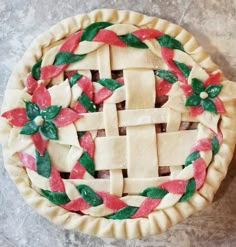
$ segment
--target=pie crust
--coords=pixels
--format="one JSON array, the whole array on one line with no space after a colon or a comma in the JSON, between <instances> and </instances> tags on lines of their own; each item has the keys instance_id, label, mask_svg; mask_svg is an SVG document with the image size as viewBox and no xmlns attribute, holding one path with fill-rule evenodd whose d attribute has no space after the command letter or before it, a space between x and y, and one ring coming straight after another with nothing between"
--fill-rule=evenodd
<instances>
[{"instance_id":1,"label":"pie crust","mask_svg":"<svg viewBox=\"0 0 236 247\"><path fill-rule=\"evenodd\" d=\"M14 70L9 80L5 94L0 121L0 133L5 166L26 201L42 215L54 223L67 228L102 237L127 238L143 237L163 232L173 225L209 204L213 198L227 172L228 166L232 158L236 141L236 84L227 79L191 34L179 26L155 17L149 17L137 12L102 9L63 20L34 41Z\"/></svg>"}]
</instances>

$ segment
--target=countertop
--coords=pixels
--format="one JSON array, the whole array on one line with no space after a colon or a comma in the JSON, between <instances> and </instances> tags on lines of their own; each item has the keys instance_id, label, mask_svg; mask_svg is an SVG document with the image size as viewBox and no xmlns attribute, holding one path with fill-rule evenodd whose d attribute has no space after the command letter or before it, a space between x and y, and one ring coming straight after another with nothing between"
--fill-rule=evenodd
<instances>
[{"instance_id":1,"label":"countertop","mask_svg":"<svg viewBox=\"0 0 236 247\"><path fill-rule=\"evenodd\" d=\"M236 81L236 0L185 0L171 1L167 0L149 1L141 0L137 1L95 0L70 1L56 0L11 0L0 0L0 103L1 105L3 92L12 69L34 38L62 19L98 8L113 8L134 10L148 15L160 17L181 25L193 34L221 68L229 79ZM215 197L213 204L202 211L192 216L163 234L143 239L127 240L102 239L76 232L64 230L52 224L38 214L25 203L3 166L2 156L0 162L0 247L46 247L50 246L57 247L67 247L120 246L125 247L152 246L185 247L192 246L225 247L236 246L236 154L235 154L227 175Z\"/></svg>"}]
</instances>

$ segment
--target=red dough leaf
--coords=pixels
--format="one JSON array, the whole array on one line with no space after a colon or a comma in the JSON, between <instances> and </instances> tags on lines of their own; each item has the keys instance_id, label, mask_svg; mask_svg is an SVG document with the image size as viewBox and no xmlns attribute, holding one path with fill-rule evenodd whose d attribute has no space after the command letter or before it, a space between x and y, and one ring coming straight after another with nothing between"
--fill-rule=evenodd
<instances>
[{"instance_id":1,"label":"red dough leaf","mask_svg":"<svg viewBox=\"0 0 236 247\"><path fill-rule=\"evenodd\" d=\"M141 29L137 30L131 33L133 34L137 37L142 41L150 39L153 39L158 37L162 35L163 35L163 33L157 30L153 29Z\"/></svg>"},{"instance_id":2,"label":"red dough leaf","mask_svg":"<svg viewBox=\"0 0 236 247\"><path fill-rule=\"evenodd\" d=\"M53 120L54 124L55 122L56 127L62 127L70 124L81 118L81 116L79 114L72 110L68 108L61 108L58 114Z\"/></svg>"},{"instance_id":3,"label":"red dough leaf","mask_svg":"<svg viewBox=\"0 0 236 247\"><path fill-rule=\"evenodd\" d=\"M185 193L185 189L187 181L185 180L181 180L175 179L177 180L172 180L165 182L158 186L160 188L162 188L170 192L170 193L177 194L183 194Z\"/></svg>"},{"instance_id":4,"label":"red dough leaf","mask_svg":"<svg viewBox=\"0 0 236 247\"><path fill-rule=\"evenodd\" d=\"M200 189L200 188L204 183L206 175L206 166L205 161L201 158L198 159L194 161L193 162L194 173L194 177L196 184L196 190Z\"/></svg>"},{"instance_id":5,"label":"red dough leaf","mask_svg":"<svg viewBox=\"0 0 236 247\"><path fill-rule=\"evenodd\" d=\"M222 132L218 127L218 131L216 135L217 139L219 143L220 144L221 144L223 140L223 136ZM213 133L215 132L213 131L212 131Z\"/></svg>"},{"instance_id":6,"label":"red dough leaf","mask_svg":"<svg viewBox=\"0 0 236 247\"><path fill-rule=\"evenodd\" d=\"M93 39L93 41L106 43L106 44L118 46L122 47L126 47L127 46L123 41L119 39L116 33L110 30L102 29L101 28Z\"/></svg>"},{"instance_id":7,"label":"red dough leaf","mask_svg":"<svg viewBox=\"0 0 236 247\"><path fill-rule=\"evenodd\" d=\"M91 207L90 205L83 200L83 198L78 198L76 199L71 201L65 204L61 204L60 206L67 210L76 212L79 211L87 209Z\"/></svg>"},{"instance_id":8,"label":"red dough leaf","mask_svg":"<svg viewBox=\"0 0 236 247\"><path fill-rule=\"evenodd\" d=\"M32 102L37 104L41 109L45 109L44 108L51 105L51 97L48 91L43 83L41 83L34 92L32 98Z\"/></svg>"},{"instance_id":9,"label":"red dough leaf","mask_svg":"<svg viewBox=\"0 0 236 247\"><path fill-rule=\"evenodd\" d=\"M83 166L78 162L77 162L72 169L70 175L70 179L82 179L86 171L86 168Z\"/></svg>"},{"instance_id":10,"label":"red dough leaf","mask_svg":"<svg viewBox=\"0 0 236 247\"><path fill-rule=\"evenodd\" d=\"M116 79L116 80L122 84L124 84L124 77L120 77Z\"/></svg>"},{"instance_id":11,"label":"red dough leaf","mask_svg":"<svg viewBox=\"0 0 236 247\"><path fill-rule=\"evenodd\" d=\"M102 88L96 92L94 94L94 102L95 104L99 104L101 103L112 95L114 93L111 90L106 87L104 87ZM124 78L122 77L120 77L115 80L119 82L119 83L124 84Z\"/></svg>"},{"instance_id":12,"label":"red dough leaf","mask_svg":"<svg viewBox=\"0 0 236 247\"><path fill-rule=\"evenodd\" d=\"M38 86L38 82L34 79L31 73L27 76L26 83L27 92L32 95Z\"/></svg>"},{"instance_id":13,"label":"red dough leaf","mask_svg":"<svg viewBox=\"0 0 236 247\"><path fill-rule=\"evenodd\" d=\"M67 71L65 72L66 76L66 78L70 79L74 74L78 72L77 70L73 70L71 71Z\"/></svg>"},{"instance_id":14,"label":"red dough leaf","mask_svg":"<svg viewBox=\"0 0 236 247\"><path fill-rule=\"evenodd\" d=\"M194 117L203 113L204 112L204 108L201 106L191 106L190 109L190 114L193 118Z\"/></svg>"},{"instance_id":15,"label":"red dough leaf","mask_svg":"<svg viewBox=\"0 0 236 247\"><path fill-rule=\"evenodd\" d=\"M36 165L35 158L32 156L26 153L22 152L18 152L18 156L20 160L24 166L25 167L31 170L36 171Z\"/></svg>"},{"instance_id":16,"label":"red dough leaf","mask_svg":"<svg viewBox=\"0 0 236 247\"><path fill-rule=\"evenodd\" d=\"M96 92L95 91L94 98L94 102L95 104L99 104L101 103L108 98L114 93L105 87L104 87L102 88Z\"/></svg>"},{"instance_id":17,"label":"red dough leaf","mask_svg":"<svg viewBox=\"0 0 236 247\"><path fill-rule=\"evenodd\" d=\"M24 108L15 108L15 109L4 112L1 116L9 120L10 124L17 127L22 127L28 120L26 113L26 109Z\"/></svg>"},{"instance_id":18,"label":"red dough leaf","mask_svg":"<svg viewBox=\"0 0 236 247\"><path fill-rule=\"evenodd\" d=\"M93 85L91 80L85 76L82 76L77 82L77 83L84 93L85 93L91 100L93 96Z\"/></svg>"},{"instance_id":19,"label":"red dough leaf","mask_svg":"<svg viewBox=\"0 0 236 247\"><path fill-rule=\"evenodd\" d=\"M108 194L110 193L102 192L96 192L103 200L104 205L108 208L112 209L112 210L116 211L128 205L125 203L117 197L114 195Z\"/></svg>"},{"instance_id":20,"label":"red dough leaf","mask_svg":"<svg viewBox=\"0 0 236 247\"><path fill-rule=\"evenodd\" d=\"M89 131L86 131L88 132L84 132L86 133L80 137L79 141L82 148L86 151L87 151L91 158L95 157L94 156L94 153L95 149L94 142L91 135Z\"/></svg>"},{"instance_id":21,"label":"red dough leaf","mask_svg":"<svg viewBox=\"0 0 236 247\"><path fill-rule=\"evenodd\" d=\"M56 77L64 71L68 65L66 64L62 64L60 65L48 65L41 68L41 72L40 79L43 80L48 80Z\"/></svg>"},{"instance_id":22,"label":"red dough leaf","mask_svg":"<svg viewBox=\"0 0 236 247\"><path fill-rule=\"evenodd\" d=\"M132 215L131 218L137 218L146 216L148 214L154 210L160 203L162 199L148 198L146 198L142 203L139 208L135 213L135 214Z\"/></svg>"},{"instance_id":23,"label":"red dough leaf","mask_svg":"<svg viewBox=\"0 0 236 247\"><path fill-rule=\"evenodd\" d=\"M74 51L77 47L79 43L79 42L82 32L80 31L81 32L77 32L68 37L66 40L62 45L59 50L59 52L65 51L68 52L74 52Z\"/></svg>"},{"instance_id":24,"label":"red dough leaf","mask_svg":"<svg viewBox=\"0 0 236 247\"><path fill-rule=\"evenodd\" d=\"M159 97L166 95L170 90L172 86L172 84L171 84L167 81L165 79L161 79L160 81L156 83L156 95Z\"/></svg>"},{"instance_id":25,"label":"red dough leaf","mask_svg":"<svg viewBox=\"0 0 236 247\"><path fill-rule=\"evenodd\" d=\"M183 74L176 65L173 61L174 52L173 49L167 48L162 46L161 49L161 53L164 60L168 66L171 71L176 75L177 75L179 81L186 83L187 83L187 80Z\"/></svg>"},{"instance_id":26,"label":"red dough leaf","mask_svg":"<svg viewBox=\"0 0 236 247\"><path fill-rule=\"evenodd\" d=\"M217 112L217 113L221 114L225 113L225 108L223 103L220 99L219 97L216 97L212 99L213 102L216 108Z\"/></svg>"},{"instance_id":27,"label":"red dough leaf","mask_svg":"<svg viewBox=\"0 0 236 247\"><path fill-rule=\"evenodd\" d=\"M43 155L46 148L48 144L48 140L46 140L41 136L40 132L37 132L31 135L30 136L35 147L40 154L41 155Z\"/></svg>"},{"instance_id":28,"label":"red dough leaf","mask_svg":"<svg viewBox=\"0 0 236 247\"><path fill-rule=\"evenodd\" d=\"M185 96L187 97L193 94L192 88L191 85L187 84L181 84L180 87L183 91Z\"/></svg>"},{"instance_id":29,"label":"red dough leaf","mask_svg":"<svg viewBox=\"0 0 236 247\"><path fill-rule=\"evenodd\" d=\"M209 75L211 76L203 82L204 86L207 87L209 85L215 84L219 84L220 82L221 74L222 73L218 72L214 74Z\"/></svg>"},{"instance_id":30,"label":"red dough leaf","mask_svg":"<svg viewBox=\"0 0 236 247\"><path fill-rule=\"evenodd\" d=\"M172 49L162 46L161 49L162 56L164 60L167 64L171 64L173 60L174 53Z\"/></svg>"},{"instance_id":31,"label":"red dough leaf","mask_svg":"<svg viewBox=\"0 0 236 247\"><path fill-rule=\"evenodd\" d=\"M78 100L73 107L73 110L77 112L78 113L87 113L88 111Z\"/></svg>"},{"instance_id":32,"label":"red dough leaf","mask_svg":"<svg viewBox=\"0 0 236 247\"><path fill-rule=\"evenodd\" d=\"M55 167L52 166L51 169L51 173L49 178L49 182L51 190L51 191L56 192L65 192L65 189L64 184L59 173L55 168Z\"/></svg>"},{"instance_id":33,"label":"red dough leaf","mask_svg":"<svg viewBox=\"0 0 236 247\"><path fill-rule=\"evenodd\" d=\"M196 144L195 144L191 150L191 152L200 151L206 151L211 150L211 139L207 138L199 140L198 140Z\"/></svg>"}]
</instances>

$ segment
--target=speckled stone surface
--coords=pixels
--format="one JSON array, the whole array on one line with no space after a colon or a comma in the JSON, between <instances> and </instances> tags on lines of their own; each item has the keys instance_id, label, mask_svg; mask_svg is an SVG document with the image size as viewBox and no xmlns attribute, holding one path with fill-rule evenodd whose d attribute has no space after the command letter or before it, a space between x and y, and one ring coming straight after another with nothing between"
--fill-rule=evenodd
<instances>
[{"instance_id":1,"label":"speckled stone surface","mask_svg":"<svg viewBox=\"0 0 236 247\"><path fill-rule=\"evenodd\" d=\"M2 101L2 97L8 78L13 67L34 38L54 24L67 17L90 11L96 8L107 8L128 9L167 19L182 26L194 34L201 44L207 50L229 79L236 80L236 0L185 0L171 1L165 0L161 1L142 1L90 0L73 1L67 0L11 0L0 0L0 104ZM185 247L192 246L225 247L236 246L236 154L226 178L217 193L213 204L201 212L192 216L163 234L140 240L136 239L127 241L110 239L102 239L71 231L67 231L55 226L39 215L25 203L4 168L2 158L0 160L0 247L7 247L67 247L120 246L125 247L178 246Z\"/></svg>"}]
</instances>

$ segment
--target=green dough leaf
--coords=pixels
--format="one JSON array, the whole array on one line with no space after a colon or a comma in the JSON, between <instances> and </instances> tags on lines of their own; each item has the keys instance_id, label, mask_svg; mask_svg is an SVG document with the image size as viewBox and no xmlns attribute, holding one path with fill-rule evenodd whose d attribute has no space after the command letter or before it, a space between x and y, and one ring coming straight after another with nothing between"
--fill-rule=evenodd
<instances>
[{"instance_id":1,"label":"green dough leaf","mask_svg":"<svg viewBox=\"0 0 236 247\"><path fill-rule=\"evenodd\" d=\"M183 202L187 200L192 197L193 193L194 194L196 186L196 183L194 178L191 178L188 182L186 186L184 195L180 198L179 202Z\"/></svg>"},{"instance_id":2,"label":"green dough leaf","mask_svg":"<svg viewBox=\"0 0 236 247\"><path fill-rule=\"evenodd\" d=\"M122 208L114 213L110 215L106 216L106 218L111 219L117 219L119 220L126 219L133 215L138 209L138 207L131 206L127 206L123 208Z\"/></svg>"},{"instance_id":3,"label":"green dough leaf","mask_svg":"<svg viewBox=\"0 0 236 247\"><path fill-rule=\"evenodd\" d=\"M41 192L43 196L53 203L57 205L60 205L65 204L69 202L70 202L70 200L66 193L62 192L54 192L46 190L41 189Z\"/></svg>"},{"instance_id":4,"label":"green dough leaf","mask_svg":"<svg viewBox=\"0 0 236 247\"><path fill-rule=\"evenodd\" d=\"M162 199L167 193L168 195L168 191L164 189L155 187L148 187L150 188L146 188L140 195L152 198L158 198Z\"/></svg>"},{"instance_id":5,"label":"green dough leaf","mask_svg":"<svg viewBox=\"0 0 236 247\"><path fill-rule=\"evenodd\" d=\"M78 101L90 112L96 112L96 108L95 106L88 96L84 93L82 93L80 97L79 96Z\"/></svg>"},{"instance_id":6,"label":"green dough leaf","mask_svg":"<svg viewBox=\"0 0 236 247\"><path fill-rule=\"evenodd\" d=\"M41 73L40 71L42 60L41 58L40 60L36 62L33 66L31 70L31 73L33 77L35 80L39 80L40 78L40 73Z\"/></svg>"},{"instance_id":7,"label":"green dough leaf","mask_svg":"<svg viewBox=\"0 0 236 247\"><path fill-rule=\"evenodd\" d=\"M26 123L25 123L21 129L20 132L20 134L30 135L35 133L36 132L37 132L39 127L33 122L35 121L30 121Z\"/></svg>"},{"instance_id":8,"label":"green dough leaf","mask_svg":"<svg viewBox=\"0 0 236 247\"><path fill-rule=\"evenodd\" d=\"M185 106L195 106L200 105L201 101L201 99L198 95L194 94L193 94L188 97L187 98L185 104Z\"/></svg>"},{"instance_id":9,"label":"green dough leaf","mask_svg":"<svg viewBox=\"0 0 236 247\"><path fill-rule=\"evenodd\" d=\"M55 58L54 65L57 65L68 64L76 62L82 59L87 55L85 54L79 55L64 51L62 52L57 53L56 57Z\"/></svg>"},{"instance_id":10,"label":"green dough leaf","mask_svg":"<svg viewBox=\"0 0 236 247\"><path fill-rule=\"evenodd\" d=\"M186 64L178 62L178 61L173 60L173 61L176 65L186 78L188 78L191 71L191 70Z\"/></svg>"},{"instance_id":11,"label":"green dough leaf","mask_svg":"<svg viewBox=\"0 0 236 247\"><path fill-rule=\"evenodd\" d=\"M69 80L70 87L73 87L82 76L82 75L78 73L74 73L76 74L73 74Z\"/></svg>"},{"instance_id":12,"label":"green dough leaf","mask_svg":"<svg viewBox=\"0 0 236 247\"><path fill-rule=\"evenodd\" d=\"M185 167L186 167L191 164L192 164L192 162L198 159L199 157L200 159L200 155L198 151L196 151L192 153L188 155L188 156L185 161L185 165L184 163Z\"/></svg>"},{"instance_id":13,"label":"green dough leaf","mask_svg":"<svg viewBox=\"0 0 236 247\"><path fill-rule=\"evenodd\" d=\"M112 25L114 24L107 22L96 22L90 25L86 28L85 29L82 34L80 40L81 41L92 41L92 40L100 29L103 29Z\"/></svg>"},{"instance_id":14,"label":"green dough leaf","mask_svg":"<svg viewBox=\"0 0 236 247\"><path fill-rule=\"evenodd\" d=\"M90 206L95 207L101 205L103 203L103 199L98 195L95 193L93 189L92 189L88 186L84 184L79 184L81 185L77 185L76 187L80 193L82 197Z\"/></svg>"},{"instance_id":15,"label":"green dough leaf","mask_svg":"<svg viewBox=\"0 0 236 247\"><path fill-rule=\"evenodd\" d=\"M161 36L160 36L157 38L156 38L161 46L173 49L178 49L184 51L183 45L177 40L166 34L165 34Z\"/></svg>"},{"instance_id":16,"label":"green dough leaf","mask_svg":"<svg viewBox=\"0 0 236 247\"><path fill-rule=\"evenodd\" d=\"M77 136L79 140L86 132L84 131L77 131Z\"/></svg>"},{"instance_id":17,"label":"green dough leaf","mask_svg":"<svg viewBox=\"0 0 236 247\"><path fill-rule=\"evenodd\" d=\"M206 110L210 112L212 112L216 114L217 114L217 112L214 104L212 100L208 98L206 99L202 99L201 102L202 107Z\"/></svg>"},{"instance_id":18,"label":"green dough leaf","mask_svg":"<svg viewBox=\"0 0 236 247\"><path fill-rule=\"evenodd\" d=\"M114 91L118 88L119 88L123 86L123 84L119 82L118 81L113 79L103 78L104 79L100 79L96 82L102 85L112 91Z\"/></svg>"},{"instance_id":19,"label":"green dough leaf","mask_svg":"<svg viewBox=\"0 0 236 247\"><path fill-rule=\"evenodd\" d=\"M58 140L57 128L56 127L54 123L50 121L44 121L43 125L40 127L40 131L42 134L44 136L49 139L54 140Z\"/></svg>"},{"instance_id":20,"label":"green dough leaf","mask_svg":"<svg viewBox=\"0 0 236 247\"><path fill-rule=\"evenodd\" d=\"M130 33L128 34L118 36L121 40L129 46L132 47L136 48L145 49L149 47L144 43L136 36Z\"/></svg>"},{"instance_id":21,"label":"green dough leaf","mask_svg":"<svg viewBox=\"0 0 236 247\"><path fill-rule=\"evenodd\" d=\"M85 150L79 159L80 164L84 167L85 167L89 174L91 174L93 177L95 172L94 164L93 160Z\"/></svg>"},{"instance_id":22,"label":"green dough leaf","mask_svg":"<svg viewBox=\"0 0 236 247\"><path fill-rule=\"evenodd\" d=\"M29 101L25 101L26 111L27 117L31 120L32 120L40 114L40 109L38 105L34 103Z\"/></svg>"},{"instance_id":23,"label":"green dough leaf","mask_svg":"<svg viewBox=\"0 0 236 247\"><path fill-rule=\"evenodd\" d=\"M213 136L212 140L211 141L211 148L214 156L215 155L218 153L220 145L219 146L219 142L216 136Z\"/></svg>"},{"instance_id":24,"label":"green dough leaf","mask_svg":"<svg viewBox=\"0 0 236 247\"><path fill-rule=\"evenodd\" d=\"M42 176L48 178L50 177L51 171L51 165L49 155L46 149L44 153L42 156L41 156L37 150L35 150L36 154L36 165L37 173Z\"/></svg>"},{"instance_id":25,"label":"green dough leaf","mask_svg":"<svg viewBox=\"0 0 236 247\"><path fill-rule=\"evenodd\" d=\"M51 106L49 106L45 108L41 111L41 117L42 115L44 119L49 120L50 120L56 117L58 114L61 108L61 106L53 105Z\"/></svg>"},{"instance_id":26,"label":"green dough leaf","mask_svg":"<svg viewBox=\"0 0 236 247\"><path fill-rule=\"evenodd\" d=\"M204 91L204 86L201 80L200 80L196 78L192 78L192 80L191 85L194 93L198 95L202 92Z\"/></svg>"},{"instance_id":27,"label":"green dough leaf","mask_svg":"<svg viewBox=\"0 0 236 247\"><path fill-rule=\"evenodd\" d=\"M165 79L167 81L172 84L173 84L178 80L177 76L173 73L169 71L165 70L157 70L156 69L155 74L161 78Z\"/></svg>"},{"instance_id":28,"label":"green dough leaf","mask_svg":"<svg viewBox=\"0 0 236 247\"><path fill-rule=\"evenodd\" d=\"M218 85L209 85L206 89L205 91L208 93L209 97L213 98L217 96L218 96L218 95L220 92L223 86L224 85L220 85L216 84Z\"/></svg>"}]
</instances>

